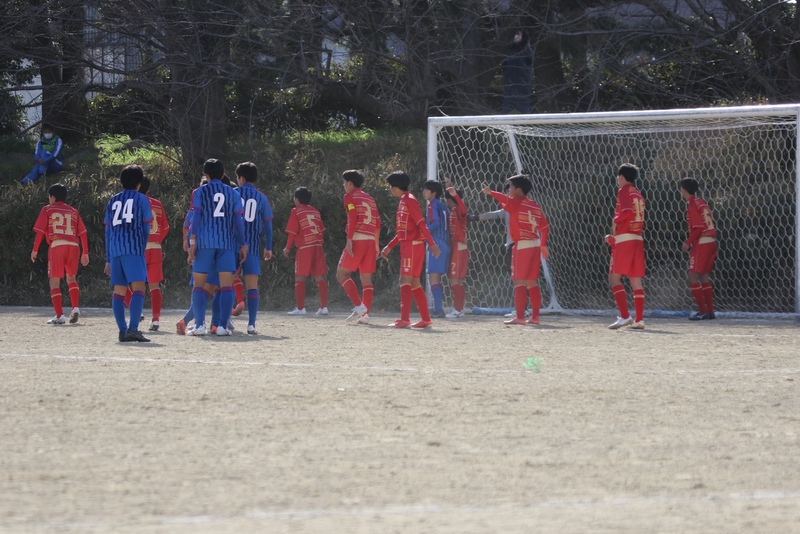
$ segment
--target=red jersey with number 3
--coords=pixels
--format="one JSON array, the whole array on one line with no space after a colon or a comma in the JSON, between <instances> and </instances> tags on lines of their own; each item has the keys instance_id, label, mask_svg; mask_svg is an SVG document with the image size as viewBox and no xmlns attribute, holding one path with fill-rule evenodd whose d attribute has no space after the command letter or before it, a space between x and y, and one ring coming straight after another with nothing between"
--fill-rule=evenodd
<instances>
[{"instance_id":1,"label":"red jersey with number 3","mask_svg":"<svg viewBox=\"0 0 800 534\"><path fill-rule=\"evenodd\" d=\"M326 229L321 217L320 212L312 206L300 204L302 205L293 208L290 214L286 229L289 239L287 244L287 248L291 248L295 241L298 248L313 245L322 245L324 242L324 233Z\"/></svg>"},{"instance_id":2,"label":"red jersey with number 3","mask_svg":"<svg viewBox=\"0 0 800 534\"><path fill-rule=\"evenodd\" d=\"M618 192L617 204L616 204L614 221L616 228L615 235L628 234L642 235L644 229L645 203L640 191L631 184L625 184Z\"/></svg>"},{"instance_id":3,"label":"red jersey with number 3","mask_svg":"<svg viewBox=\"0 0 800 534\"><path fill-rule=\"evenodd\" d=\"M52 245L53 241L63 241L76 244L83 243L84 253L88 253L87 242L87 231L78 210L63 202L59 201L42 208L34 227L34 231L43 234L48 244Z\"/></svg>"},{"instance_id":4,"label":"red jersey with number 3","mask_svg":"<svg viewBox=\"0 0 800 534\"><path fill-rule=\"evenodd\" d=\"M358 187L350 193L346 193L344 197L344 205L347 215L347 228L346 226L347 239L353 239L356 233L365 236L375 236L380 229L381 225L380 215L375 200L368 194Z\"/></svg>"},{"instance_id":5,"label":"red jersey with number 3","mask_svg":"<svg viewBox=\"0 0 800 534\"><path fill-rule=\"evenodd\" d=\"M151 206L151 210L153 214L153 219L151 223L151 228L148 240L149 243L157 243L161 244L164 240L169 232L170 228L163 204L158 200L148 196Z\"/></svg>"}]
</instances>

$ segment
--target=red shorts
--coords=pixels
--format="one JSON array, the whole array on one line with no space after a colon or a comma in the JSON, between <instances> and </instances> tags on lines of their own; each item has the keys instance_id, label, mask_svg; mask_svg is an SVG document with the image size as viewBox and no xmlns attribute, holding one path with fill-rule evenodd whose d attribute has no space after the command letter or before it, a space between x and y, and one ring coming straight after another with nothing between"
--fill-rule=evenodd
<instances>
[{"instance_id":1,"label":"red shorts","mask_svg":"<svg viewBox=\"0 0 800 534\"><path fill-rule=\"evenodd\" d=\"M327 275L328 271L324 250L322 245L313 245L301 248L297 251L295 263L295 275L298 277L315 277Z\"/></svg>"},{"instance_id":2,"label":"red shorts","mask_svg":"<svg viewBox=\"0 0 800 534\"><path fill-rule=\"evenodd\" d=\"M158 284L164 280L163 269L163 250L160 248L150 248L145 250L145 257L147 268L148 282L151 284Z\"/></svg>"},{"instance_id":3,"label":"red shorts","mask_svg":"<svg viewBox=\"0 0 800 534\"><path fill-rule=\"evenodd\" d=\"M405 276L420 277L422 272L426 253L425 245L423 241L402 241L400 244L400 250L401 262L400 275Z\"/></svg>"},{"instance_id":4,"label":"red shorts","mask_svg":"<svg viewBox=\"0 0 800 534\"><path fill-rule=\"evenodd\" d=\"M65 278L65 275L76 276L80 258L80 250L79 246L65 245L60 245L55 247L51 247L48 252L48 276L51 278Z\"/></svg>"},{"instance_id":5,"label":"red shorts","mask_svg":"<svg viewBox=\"0 0 800 534\"><path fill-rule=\"evenodd\" d=\"M693 245L690 253L689 268L689 272L701 274L710 274L713 270L714 264L718 254L718 244L715 240L714 242Z\"/></svg>"},{"instance_id":6,"label":"red shorts","mask_svg":"<svg viewBox=\"0 0 800 534\"><path fill-rule=\"evenodd\" d=\"M375 240L353 240L353 255L348 254L346 248L342 253L338 266L351 272L359 271L362 274L371 274L375 273L378 253Z\"/></svg>"},{"instance_id":7,"label":"red shorts","mask_svg":"<svg viewBox=\"0 0 800 534\"><path fill-rule=\"evenodd\" d=\"M512 255L512 280L529 280L538 281L541 264L541 246L532 246L520 248L520 243L515 243Z\"/></svg>"},{"instance_id":8,"label":"red shorts","mask_svg":"<svg viewBox=\"0 0 800 534\"><path fill-rule=\"evenodd\" d=\"M644 244L643 240L631 240L615 244L612 250L612 256L609 273L616 274L629 277L640 278L645 276L646 269L645 260Z\"/></svg>"},{"instance_id":9,"label":"red shorts","mask_svg":"<svg viewBox=\"0 0 800 534\"><path fill-rule=\"evenodd\" d=\"M466 279L468 270L469 260L469 252L464 243L458 243L452 250L450 270L448 275L450 279Z\"/></svg>"}]
</instances>

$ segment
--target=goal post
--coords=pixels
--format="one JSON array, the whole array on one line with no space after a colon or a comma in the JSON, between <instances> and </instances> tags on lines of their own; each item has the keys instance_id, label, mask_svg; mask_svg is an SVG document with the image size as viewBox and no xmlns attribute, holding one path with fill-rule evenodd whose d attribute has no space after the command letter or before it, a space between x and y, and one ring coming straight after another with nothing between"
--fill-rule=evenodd
<instances>
[{"instance_id":1,"label":"goal post","mask_svg":"<svg viewBox=\"0 0 800 534\"><path fill-rule=\"evenodd\" d=\"M800 104L713 108L561 114L444 117L428 118L428 180L451 179L455 187L462 189L471 215L500 209L497 202L481 192L483 182L498 190L509 176L520 173L529 174L533 183L532 197L541 204L550 222L550 257L542 269L543 312L603 313L616 309L607 279L610 252L602 237L609 232L616 198L616 171L621 163L632 162L642 171L637 184L646 201L645 243L647 259L647 309L650 314L681 315L694 308L687 281L688 255L680 250L687 236L686 207L677 184L680 179L691 176L701 184L698 194L708 202L718 227L719 255L712 278L715 289L715 308L725 315L786 315L800 312L800 143ZM507 311L514 305L503 221L488 220L469 223L470 266L467 283L467 306L484 313Z\"/></svg>"}]
</instances>

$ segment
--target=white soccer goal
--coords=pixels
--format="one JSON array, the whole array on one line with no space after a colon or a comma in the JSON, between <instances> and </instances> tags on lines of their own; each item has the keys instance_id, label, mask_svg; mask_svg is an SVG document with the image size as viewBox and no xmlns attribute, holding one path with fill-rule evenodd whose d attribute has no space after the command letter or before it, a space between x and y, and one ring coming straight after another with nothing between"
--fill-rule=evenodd
<instances>
[{"instance_id":1,"label":"white soccer goal","mask_svg":"<svg viewBox=\"0 0 800 534\"><path fill-rule=\"evenodd\" d=\"M498 190L511 174L528 173L533 183L532 197L541 204L550 222L550 259L544 266L541 282L545 311L598 311L615 309L607 278L610 251L601 238L609 232L616 196L616 171L621 163L632 162L642 170L638 185L646 201L647 310L652 313L673 314L687 313L694 305L686 280L688 255L680 250L687 235L686 208L676 182L690 176L700 183L699 195L709 203L718 226L720 250L713 277L716 309L725 314L800 314L800 226L798 134L800 104L654 111L428 118L428 180L451 178L457 188L463 189L470 214L499 209L498 203L480 191L483 181ZM470 222L468 233L471 262L467 283L468 305L480 311L501 311L512 307L512 289L504 251L505 229L503 221Z\"/></svg>"}]
</instances>

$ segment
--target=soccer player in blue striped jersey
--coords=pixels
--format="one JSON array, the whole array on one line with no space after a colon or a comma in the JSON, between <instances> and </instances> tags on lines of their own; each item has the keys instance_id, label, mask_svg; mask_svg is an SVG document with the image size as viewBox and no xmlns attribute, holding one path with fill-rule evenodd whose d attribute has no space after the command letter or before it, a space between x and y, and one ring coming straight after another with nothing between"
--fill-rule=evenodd
<instances>
[{"instance_id":1,"label":"soccer player in blue striped jersey","mask_svg":"<svg viewBox=\"0 0 800 534\"><path fill-rule=\"evenodd\" d=\"M242 199L244 211L245 240L248 246L248 257L242 265L245 281L245 288L247 292L247 307L249 316L247 334L258 334L255 326L260 299L259 288L259 278L261 274L261 267L262 247L264 260L269 261L273 256L273 222L274 216L269 199L260 191L254 185L258 178L258 171L256 165L251 162L245 162L238 165L235 171L239 186L238 190Z\"/></svg>"},{"instance_id":2,"label":"soccer player in blue striped jersey","mask_svg":"<svg viewBox=\"0 0 800 534\"><path fill-rule=\"evenodd\" d=\"M443 293L442 276L447 273L450 265L450 244L449 211L446 205L441 199L443 195L443 189L441 183L436 181L427 181L423 187L423 198L428 201L426 213L426 223L435 241L441 252L439 256L435 258L429 248L427 260L427 272L434 305L431 317L438 318L446 317L443 306Z\"/></svg>"},{"instance_id":3,"label":"soccer player in blue striped jersey","mask_svg":"<svg viewBox=\"0 0 800 534\"><path fill-rule=\"evenodd\" d=\"M245 241L243 212L244 212L241 196L235 189L223 183L224 167L220 160L210 159L204 163L203 172L209 179L208 184L195 190L192 203L192 222L189 234L189 261L193 264L194 284L192 295L192 305L195 317L195 328L186 333L192 335L206 335L205 316L210 294L204 287L210 273L215 271L219 273L220 287L220 325L215 333L219 336L226 336L232 333L227 327L234 304L233 276L237 268L237 251L239 263L244 263L248 254L248 247Z\"/></svg>"},{"instance_id":4,"label":"soccer player in blue striped jersey","mask_svg":"<svg viewBox=\"0 0 800 534\"><path fill-rule=\"evenodd\" d=\"M113 196L107 205L105 213L106 262L105 273L110 276L113 289L112 307L119 330L119 342L149 342L138 329L144 303L147 278L147 270L145 252L153 216L148 198L138 190L144 178L143 169L137 165L128 165L121 170L120 181L123 187L123 191ZM126 322L125 309L125 297L129 284L133 292L130 303L130 322Z\"/></svg>"}]
</instances>

